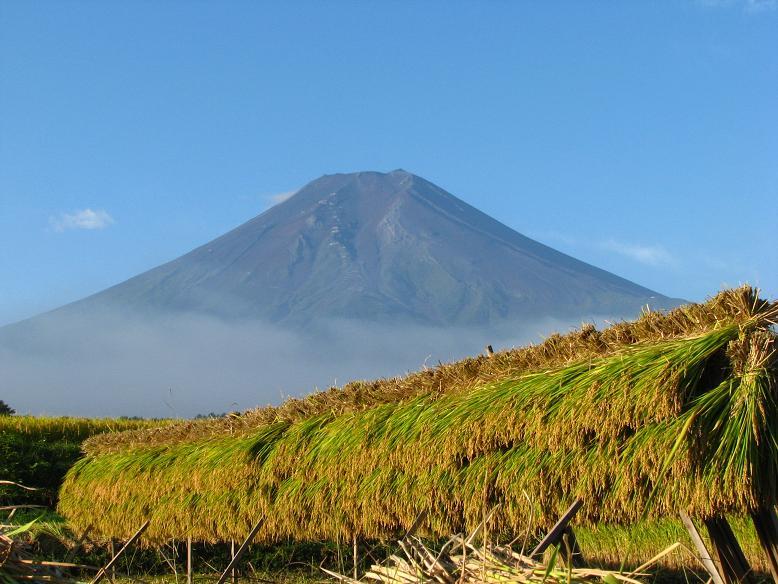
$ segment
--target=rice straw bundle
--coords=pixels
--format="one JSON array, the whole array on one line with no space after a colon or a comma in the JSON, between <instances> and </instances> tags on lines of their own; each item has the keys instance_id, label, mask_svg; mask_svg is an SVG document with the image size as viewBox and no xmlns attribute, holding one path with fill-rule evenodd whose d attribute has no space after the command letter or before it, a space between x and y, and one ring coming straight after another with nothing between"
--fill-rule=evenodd
<instances>
[{"instance_id":1,"label":"rice straw bundle","mask_svg":"<svg viewBox=\"0 0 778 584\"><path fill-rule=\"evenodd\" d=\"M588 501L578 520L626 523L638 519L649 506L652 517L684 510L702 517L747 510L778 502L778 390L774 324L778 306L759 299L754 289L742 288L721 293L706 304L686 306L666 314L648 313L633 323L621 323L597 333L591 326L568 336L556 336L537 346L464 361L397 379L357 384L220 421L182 424L91 439L87 456L70 471L61 492L60 509L76 526L106 537L127 537L144 519L152 520L146 535L148 542L190 537L202 541L240 540L257 518L264 517L261 540L382 537L404 531L423 510L422 532L437 535L470 530L481 521L484 509L500 504L493 520L496 533L513 533L547 525L576 497Z\"/></svg>"}]
</instances>

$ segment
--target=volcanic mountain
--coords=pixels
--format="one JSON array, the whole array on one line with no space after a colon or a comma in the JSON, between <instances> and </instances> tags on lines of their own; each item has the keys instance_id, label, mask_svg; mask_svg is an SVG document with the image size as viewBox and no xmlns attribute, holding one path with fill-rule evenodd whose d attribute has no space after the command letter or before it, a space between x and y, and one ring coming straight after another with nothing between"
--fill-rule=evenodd
<instances>
[{"instance_id":1,"label":"volcanic mountain","mask_svg":"<svg viewBox=\"0 0 778 584\"><path fill-rule=\"evenodd\" d=\"M302 326L318 319L347 319L439 325L484 325L540 317L570 318L588 315L633 316L645 304L661 308L677 305L676 301L559 252L518 233L428 181L401 169L388 173L372 172L326 175L311 182L288 199L220 237L172 261L65 308L70 313L102 307L138 310L146 313L195 312L233 319L257 319L286 326Z\"/></svg>"}]
</instances>

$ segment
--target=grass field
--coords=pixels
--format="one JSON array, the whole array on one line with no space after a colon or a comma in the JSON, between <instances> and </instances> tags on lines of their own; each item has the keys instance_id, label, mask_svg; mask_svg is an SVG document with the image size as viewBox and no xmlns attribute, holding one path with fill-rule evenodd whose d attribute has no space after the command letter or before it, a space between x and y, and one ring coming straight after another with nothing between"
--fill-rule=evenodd
<instances>
[{"instance_id":1,"label":"grass field","mask_svg":"<svg viewBox=\"0 0 778 584\"><path fill-rule=\"evenodd\" d=\"M172 420L117 418L52 417L47 417L23 415L13 415L11 416L0 416L0 434L11 433L24 436L33 441L43 439L54 441L82 442L87 438L99 434L157 427L165 424L172 423Z\"/></svg>"},{"instance_id":2,"label":"grass field","mask_svg":"<svg viewBox=\"0 0 778 584\"><path fill-rule=\"evenodd\" d=\"M12 481L41 490L28 492L14 487L0 485L0 502L52 504L56 501L56 493L66 472L82 455L81 444L87 439L98 434L144 429L167 424L168 420L104 419L65 417L14 416L0 416L0 480Z\"/></svg>"}]
</instances>

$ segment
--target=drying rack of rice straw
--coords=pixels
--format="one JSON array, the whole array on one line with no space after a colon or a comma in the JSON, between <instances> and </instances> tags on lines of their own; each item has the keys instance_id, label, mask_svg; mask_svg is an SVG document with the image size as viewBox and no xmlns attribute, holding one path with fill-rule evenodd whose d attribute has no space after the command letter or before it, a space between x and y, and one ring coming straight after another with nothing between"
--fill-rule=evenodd
<instances>
[{"instance_id":1,"label":"drying rack of rice straw","mask_svg":"<svg viewBox=\"0 0 778 584\"><path fill-rule=\"evenodd\" d=\"M285 539L355 542L401 535L422 515L419 534L438 537L469 532L483 521L487 509L497 508L486 528L494 536L546 530L577 500L585 501L574 519L581 524L630 524L647 518L682 517L715 584L743 579L751 571L725 518L732 515L752 517L770 570L778 582L778 362L775 326L778 304L762 299L754 288L743 287L722 292L704 303L686 305L666 313L647 311L635 321L619 322L601 330L589 325L567 335L553 335L541 344L474 357L401 377L352 384L242 414L92 438L85 443L86 456L71 469L61 490L59 508L74 526L105 538L126 539L148 520L140 545L187 539L209 542L249 541L272 542ZM711 550L707 549L696 525L707 527Z\"/></svg>"}]
</instances>

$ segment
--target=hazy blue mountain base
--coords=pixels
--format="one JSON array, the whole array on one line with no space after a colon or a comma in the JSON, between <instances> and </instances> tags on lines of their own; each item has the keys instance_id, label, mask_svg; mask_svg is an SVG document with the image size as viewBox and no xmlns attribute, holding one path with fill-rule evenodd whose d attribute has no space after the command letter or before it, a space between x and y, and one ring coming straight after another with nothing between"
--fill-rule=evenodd
<instances>
[{"instance_id":1,"label":"hazy blue mountain base","mask_svg":"<svg viewBox=\"0 0 778 584\"><path fill-rule=\"evenodd\" d=\"M306 330L291 330L254 321L240 322L199 314L180 314L163 319L101 311L91 316L51 315L36 320L35 326L7 334L0 341L0 369L3 373L1 397L20 413L89 415L192 416L201 413L238 410L281 401L286 396L304 394L355 379L395 375L483 351L487 342L498 348L539 341L552 330L568 331L571 326L580 326L580 320L567 322L545 319L490 328L467 326L436 327L427 325L378 323L349 320L330 320L310 324Z\"/></svg>"}]
</instances>

